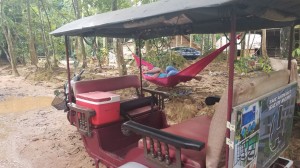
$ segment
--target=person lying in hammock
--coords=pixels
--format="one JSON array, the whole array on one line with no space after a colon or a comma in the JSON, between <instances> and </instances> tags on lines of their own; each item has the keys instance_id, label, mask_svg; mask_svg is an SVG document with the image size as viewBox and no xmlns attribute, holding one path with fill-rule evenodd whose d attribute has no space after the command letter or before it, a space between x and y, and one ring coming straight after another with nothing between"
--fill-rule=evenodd
<instances>
[{"instance_id":1,"label":"person lying in hammock","mask_svg":"<svg viewBox=\"0 0 300 168\"><path fill-rule=\"evenodd\" d=\"M153 76L151 77L157 78L155 77L159 78L163 78L168 77L174 75L175 75L179 72L175 67L171 66L167 66L164 72L163 70L162 72L161 68L157 67L153 67L152 69L148 69L145 65L143 68L144 69L143 72L145 75Z\"/></svg>"}]
</instances>

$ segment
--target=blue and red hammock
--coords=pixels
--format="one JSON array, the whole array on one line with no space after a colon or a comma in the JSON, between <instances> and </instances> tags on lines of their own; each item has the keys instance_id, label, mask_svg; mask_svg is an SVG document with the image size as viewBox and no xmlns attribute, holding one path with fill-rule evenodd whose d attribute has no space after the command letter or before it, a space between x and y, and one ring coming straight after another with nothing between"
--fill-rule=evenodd
<instances>
[{"instance_id":1,"label":"blue and red hammock","mask_svg":"<svg viewBox=\"0 0 300 168\"><path fill-rule=\"evenodd\" d=\"M147 75L143 74L143 78L148 81L160 86L168 87L172 87L175 86L181 82L186 82L192 79L200 72L210 63L221 53L228 47L230 43L225 44L225 45L213 52L189 66L182 70L178 73L175 75L167 77L161 78L154 77ZM151 69L155 66L150 63L144 60L140 59L137 55L133 54L133 56L138 66L142 65L148 67L148 69Z\"/></svg>"}]
</instances>

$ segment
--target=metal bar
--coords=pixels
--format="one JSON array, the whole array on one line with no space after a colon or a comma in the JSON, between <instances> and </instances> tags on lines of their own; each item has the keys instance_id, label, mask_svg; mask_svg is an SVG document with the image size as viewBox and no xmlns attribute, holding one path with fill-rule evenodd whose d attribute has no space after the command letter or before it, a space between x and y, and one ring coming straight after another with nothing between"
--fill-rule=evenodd
<instances>
[{"instance_id":1,"label":"metal bar","mask_svg":"<svg viewBox=\"0 0 300 168\"><path fill-rule=\"evenodd\" d=\"M163 161L162 151L161 146L161 142L157 140L157 156L159 161Z\"/></svg>"},{"instance_id":2,"label":"metal bar","mask_svg":"<svg viewBox=\"0 0 300 168\"><path fill-rule=\"evenodd\" d=\"M141 47L141 40L139 37L138 42L138 55L140 59L140 63L139 67L140 73L140 78L141 90L141 94L143 97L143 87L142 83L143 85L142 78L142 62Z\"/></svg>"},{"instance_id":3,"label":"metal bar","mask_svg":"<svg viewBox=\"0 0 300 168\"><path fill-rule=\"evenodd\" d=\"M154 142L152 138L150 137L149 136L150 141L149 139L150 143L150 154L152 157L153 158L157 157L156 156L154 146Z\"/></svg>"},{"instance_id":4,"label":"metal bar","mask_svg":"<svg viewBox=\"0 0 300 168\"><path fill-rule=\"evenodd\" d=\"M144 135L142 139L143 139L144 155L145 156L149 155L148 154L147 143L147 139Z\"/></svg>"},{"instance_id":5,"label":"metal bar","mask_svg":"<svg viewBox=\"0 0 300 168\"><path fill-rule=\"evenodd\" d=\"M236 42L236 16L234 11L232 11L231 16L231 23L230 42L230 47L229 60L228 58L229 64L229 70L228 89L228 98L227 117L227 121L231 122L231 114L233 102L233 89L234 71L234 61L236 53L236 46L235 48ZM228 168L229 154L229 146L226 145L226 168ZM230 130L228 129L226 129L226 138L230 138Z\"/></svg>"},{"instance_id":6,"label":"metal bar","mask_svg":"<svg viewBox=\"0 0 300 168\"><path fill-rule=\"evenodd\" d=\"M176 168L181 168L182 167L181 160L181 149L180 148L176 148Z\"/></svg>"},{"instance_id":7,"label":"metal bar","mask_svg":"<svg viewBox=\"0 0 300 168\"><path fill-rule=\"evenodd\" d=\"M291 70L291 63L292 57L293 43L294 39L293 41L294 37L294 25L292 25L290 29L290 37L289 41L290 39L289 47L288 62L288 70ZM290 80L289 81L290 83Z\"/></svg>"},{"instance_id":8,"label":"metal bar","mask_svg":"<svg viewBox=\"0 0 300 168\"><path fill-rule=\"evenodd\" d=\"M68 95L69 99L68 102L70 103L72 102L71 93L71 82L70 73L69 58L69 40L68 36L65 36L65 41L66 53L67 69L68 85L69 86L68 89Z\"/></svg>"},{"instance_id":9,"label":"metal bar","mask_svg":"<svg viewBox=\"0 0 300 168\"><path fill-rule=\"evenodd\" d=\"M167 143L164 143L165 155L165 161L166 165L170 165L171 163L169 152L169 147Z\"/></svg>"}]
</instances>

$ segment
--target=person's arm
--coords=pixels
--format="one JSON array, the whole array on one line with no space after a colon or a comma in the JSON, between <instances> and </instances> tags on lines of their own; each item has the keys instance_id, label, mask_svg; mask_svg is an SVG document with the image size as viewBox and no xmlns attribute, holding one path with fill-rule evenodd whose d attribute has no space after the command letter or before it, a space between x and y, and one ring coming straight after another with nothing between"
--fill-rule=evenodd
<instances>
[{"instance_id":1,"label":"person's arm","mask_svg":"<svg viewBox=\"0 0 300 168\"><path fill-rule=\"evenodd\" d=\"M157 67L155 67L150 70L148 70L144 71L144 75L146 73L160 73L161 71L161 69Z\"/></svg>"},{"instance_id":2,"label":"person's arm","mask_svg":"<svg viewBox=\"0 0 300 168\"><path fill-rule=\"evenodd\" d=\"M153 78L157 78L160 74L160 72L156 73L152 75Z\"/></svg>"}]
</instances>

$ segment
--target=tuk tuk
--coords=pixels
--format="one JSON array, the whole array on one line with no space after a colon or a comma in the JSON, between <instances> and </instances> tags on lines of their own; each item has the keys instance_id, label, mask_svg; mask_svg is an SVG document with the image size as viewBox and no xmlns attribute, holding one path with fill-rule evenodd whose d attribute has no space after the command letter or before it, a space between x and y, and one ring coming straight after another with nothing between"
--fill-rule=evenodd
<instances>
[{"instance_id":1,"label":"tuk tuk","mask_svg":"<svg viewBox=\"0 0 300 168\"><path fill-rule=\"evenodd\" d=\"M236 53L236 32L259 29L289 27L293 30L293 26L300 23L300 1L296 0L254 0L250 1L242 0L162 0L157 2L82 18L62 26L50 34L65 37L67 63L69 59L69 36L98 36L120 38L133 38L137 40L176 35L214 33L230 33L230 50L228 60L228 85L217 106L213 117L200 116L171 126L167 124L164 112L164 99L168 96L163 92L143 88L141 67L140 63L140 76L132 75L96 80L79 81L69 88L67 113L70 124L76 127L81 135L87 152L95 161L95 166L99 168L99 163L108 167L137 168L152 167L184 167L213 168L226 166L231 168L244 167L271 167L274 162L278 162L279 155L288 145L288 140L291 135L294 108L296 99L297 85L297 78L291 62L291 50L289 55L287 68L244 81L234 81L234 61ZM137 97L130 100L120 100L119 95L114 94L110 91L135 87ZM69 64L67 64L69 86L71 86ZM151 96L145 96L145 92L149 92ZM137 54L141 56L140 46Z\"/></svg>"}]
</instances>

